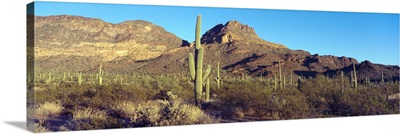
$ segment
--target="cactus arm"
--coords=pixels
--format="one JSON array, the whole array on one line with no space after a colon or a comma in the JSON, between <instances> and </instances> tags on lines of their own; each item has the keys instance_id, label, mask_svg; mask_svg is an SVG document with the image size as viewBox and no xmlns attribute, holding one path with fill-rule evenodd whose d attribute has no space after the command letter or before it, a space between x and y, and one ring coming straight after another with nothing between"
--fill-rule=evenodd
<instances>
[{"instance_id":1,"label":"cactus arm","mask_svg":"<svg viewBox=\"0 0 400 134\"><path fill-rule=\"evenodd\" d=\"M191 77L191 80L195 80L195 74L196 76L195 67L194 58L192 53L189 53L189 60L188 58L189 64L189 69Z\"/></svg>"},{"instance_id":2,"label":"cactus arm","mask_svg":"<svg viewBox=\"0 0 400 134\"><path fill-rule=\"evenodd\" d=\"M206 70L205 71L203 75L203 81L205 81L208 77L211 71L211 67L212 66L208 65Z\"/></svg>"}]
</instances>

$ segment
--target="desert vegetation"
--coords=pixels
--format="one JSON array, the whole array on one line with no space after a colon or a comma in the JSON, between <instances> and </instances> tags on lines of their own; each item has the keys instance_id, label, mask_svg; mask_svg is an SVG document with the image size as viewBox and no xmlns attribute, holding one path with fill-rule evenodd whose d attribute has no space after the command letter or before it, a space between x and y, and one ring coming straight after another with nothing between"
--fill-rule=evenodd
<instances>
[{"instance_id":1,"label":"desert vegetation","mask_svg":"<svg viewBox=\"0 0 400 134\"><path fill-rule=\"evenodd\" d=\"M77 72L54 70L27 70L35 73L28 72L28 126L37 132L84 130L122 128L163 126L220 123L256 121L336 117L343 116L394 114L399 114L399 81L387 79L377 80L359 80L355 66L352 74L345 74L341 72L334 76L326 76L321 73L313 77L304 77L296 74L291 70L285 70L280 67L282 62L278 61L278 72L273 74L256 76L234 74L220 68L219 63L209 65L203 71L203 49L199 42L200 38L198 30L202 18L198 18L196 29L196 45L194 49L195 54L188 53L188 68L177 73L154 74L143 72L117 73L108 72L102 69L103 64L99 62L98 71L81 71ZM282 71L292 72L288 75Z\"/></svg>"},{"instance_id":2,"label":"desert vegetation","mask_svg":"<svg viewBox=\"0 0 400 134\"><path fill-rule=\"evenodd\" d=\"M395 114L399 113L399 99L394 95L399 94L398 81L382 81L359 83L356 91L349 76L343 76L327 77L322 75L294 80L289 79L279 84L279 78L269 77L236 76L226 73L219 79L222 84L218 85L216 80L209 81L209 100L206 101L205 89L201 92L200 107L195 104L194 84L189 73L156 75L144 74L114 74L103 72L103 76L99 77L98 73L84 73L80 72L70 73L37 71L33 85L29 86L28 93L33 94L35 102L28 102L28 110L33 112L35 116L30 116L30 122L40 131L88 130L93 129L121 128L151 126L182 125L195 124L266 120L296 119L369 115ZM215 71L208 75L212 78L218 76ZM103 78L102 84L99 83L99 78ZM202 89L206 88L205 84Z\"/></svg>"}]
</instances>

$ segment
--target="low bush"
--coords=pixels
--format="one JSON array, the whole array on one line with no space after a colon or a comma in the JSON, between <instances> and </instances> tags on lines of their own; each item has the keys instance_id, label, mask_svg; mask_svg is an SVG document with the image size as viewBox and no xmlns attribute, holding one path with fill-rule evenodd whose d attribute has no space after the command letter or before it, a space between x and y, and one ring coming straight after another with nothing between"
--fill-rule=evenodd
<instances>
[{"instance_id":1,"label":"low bush","mask_svg":"<svg viewBox=\"0 0 400 134\"><path fill-rule=\"evenodd\" d=\"M111 107L117 111L121 116L125 118L129 118L134 127L153 126L159 126L180 125L199 124L212 123L216 123L216 120L213 119L196 106L190 104L186 104L179 100L170 101L164 100L154 100L152 101L142 102L136 103L124 101L116 103Z\"/></svg>"},{"instance_id":2,"label":"low bush","mask_svg":"<svg viewBox=\"0 0 400 134\"><path fill-rule=\"evenodd\" d=\"M46 102L41 104L35 109L35 116L37 120L41 123L42 123L49 118L57 116L62 112L63 108L64 107L60 104L62 103L50 102Z\"/></svg>"}]
</instances>

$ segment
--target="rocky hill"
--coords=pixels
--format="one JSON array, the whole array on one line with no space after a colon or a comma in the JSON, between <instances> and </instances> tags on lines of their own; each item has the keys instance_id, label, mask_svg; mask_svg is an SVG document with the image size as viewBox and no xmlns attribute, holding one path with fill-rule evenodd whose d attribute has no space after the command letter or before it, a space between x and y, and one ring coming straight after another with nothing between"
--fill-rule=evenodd
<instances>
[{"instance_id":1,"label":"rocky hill","mask_svg":"<svg viewBox=\"0 0 400 134\"><path fill-rule=\"evenodd\" d=\"M188 44L188 42L179 38L175 35L168 32L163 28L146 21L141 20L127 21L117 24L113 24L105 22L99 19L82 17L78 16L61 15L59 16L50 16L44 17L34 16L35 40L35 51L36 63L38 67L47 68L53 68L79 70L86 70L92 68L101 62L108 62L124 58L128 58L134 61L139 61L146 60L158 57L168 49L175 48Z\"/></svg>"},{"instance_id":2,"label":"rocky hill","mask_svg":"<svg viewBox=\"0 0 400 134\"><path fill-rule=\"evenodd\" d=\"M76 71L95 71L100 62L104 63L104 69L109 72L136 72L156 74L173 73L180 73L188 71L187 59L190 52L194 52L194 43L189 43L166 31L161 27L143 20L129 21L117 24L111 24L98 19L64 15L62 16L35 17L35 44L36 67L44 69L73 70ZM242 75L247 74L253 76L259 76L261 75L270 77L278 72L278 62L280 62L282 69L284 75L299 75L307 77L322 74L333 76L342 70L348 75L352 69L352 62L356 63L357 72L359 77L363 78L367 76L373 79L380 79L383 71L385 79L394 78L398 79L399 73L399 66L394 66L374 64L367 61L359 63L356 59L349 57L340 57L329 55L310 54L309 52L302 50L293 50L283 45L267 41L258 37L254 29L249 26L233 20L229 21L225 24L218 24L204 33L201 39L205 54L204 63L212 65L214 71L218 61L223 71L221 72L237 75Z\"/></svg>"},{"instance_id":3,"label":"rocky hill","mask_svg":"<svg viewBox=\"0 0 400 134\"><path fill-rule=\"evenodd\" d=\"M278 72L278 62L280 61L283 72L286 76L293 72L294 75L313 76L318 73L322 73L329 70L341 69L350 65L354 62L358 63L354 58L346 57L327 56L313 55L306 51L302 50L292 50L283 45L266 41L258 37L254 29L237 21L228 21L225 25L219 24L206 32L201 39L205 54L205 64L211 64L214 68L219 61L222 68L227 72L240 75L247 74L254 76L258 76L262 74L265 76L271 76ZM138 69L143 71L147 71L151 73L174 73L187 69L187 61L188 53L194 51L194 46L188 46L169 50L158 58L150 61Z\"/></svg>"}]
</instances>

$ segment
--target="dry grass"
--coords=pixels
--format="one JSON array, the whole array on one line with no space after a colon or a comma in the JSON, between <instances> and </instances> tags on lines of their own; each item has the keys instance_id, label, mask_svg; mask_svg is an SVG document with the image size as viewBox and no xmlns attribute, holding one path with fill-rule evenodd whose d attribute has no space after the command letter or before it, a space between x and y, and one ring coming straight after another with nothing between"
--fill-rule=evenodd
<instances>
[{"instance_id":1,"label":"dry grass","mask_svg":"<svg viewBox=\"0 0 400 134\"><path fill-rule=\"evenodd\" d=\"M113 109L118 111L123 117L128 118L129 118L134 121L138 122L139 120L143 120L143 118L145 118L151 122L157 122L159 119L160 121L161 113L162 108L163 110L162 103L159 102L161 101L149 101L136 104L132 102L128 101L121 101L123 102L118 102L111 106L112 108Z\"/></svg>"},{"instance_id":2,"label":"dry grass","mask_svg":"<svg viewBox=\"0 0 400 134\"><path fill-rule=\"evenodd\" d=\"M112 109L117 110L122 116L126 118L130 118L132 122L138 124L146 126L157 126L180 125L196 124L213 123L217 122L210 117L199 108L193 105L189 104L184 104L181 100L169 101L157 100L153 101L141 102L136 104L132 102L126 101L115 103L112 107ZM143 124L144 121L148 124Z\"/></svg>"},{"instance_id":3,"label":"dry grass","mask_svg":"<svg viewBox=\"0 0 400 134\"><path fill-rule=\"evenodd\" d=\"M89 119L93 119L106 120L107 118L107 113L105 111L93 109L94 108L87 108L83 110L79 110L73 111L73 118L74 120Z\"/></svg>"},{"instance_id":4,"label":"dry grass","mask_svg":"<svg viewBox=\"0 0 400 134\"><path fill-rule=\"evenodd\" d=\"M63 108L62 104L61 103L49 102L44 102L46 103L41 104L36 108L34 112L35 112L35 117L40 121L38 122L43 122L47 119L51 117L57 116L58 115L62 112Z\"/></svg>"},{"instance_id":5,"label":"dry grass","mask_svg":"<svg viewBox=\"0 0 400 134\"><path fill-rule=\"evenodd\" d=\"M168 107L170 112L169 115L171 116L169 120L168 119L168 124L163 124L166 125L184 125L195 124L199 124L216 123L217 121L213 119L205 113L199 108L191 104L185 104L180 101L175 101Z\"/></svg>"},{"instance_id":6,"label":"dry grass","mask_svg":"<svg viewBox=\"0 0 400 134\"><path fill-rule=\"evenodd\" d=\"M49 129L43 126L38 123L29 123L27 127L29 130L35 132L33 133L38 133L51 132Z\"/></svg>"},{"instance_id":7,"label":"dry grass","mask_svg":"<svg viewBox=\"0 0 400 134\"><path fill-rule=\"evenodd\" d=\"M112 105L111 108L118 111L123 117L128 118L134 117L136 112L136 104L132 102L128 101L120 101L122 102L118 102Z\"/></svg>"}]
</instances>

